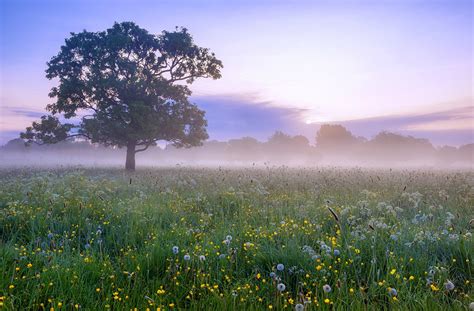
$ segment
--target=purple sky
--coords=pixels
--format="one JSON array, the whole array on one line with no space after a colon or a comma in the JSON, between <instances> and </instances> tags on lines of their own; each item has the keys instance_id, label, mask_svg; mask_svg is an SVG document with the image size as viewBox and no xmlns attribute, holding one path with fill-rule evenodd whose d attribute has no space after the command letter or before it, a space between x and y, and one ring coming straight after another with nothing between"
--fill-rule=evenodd
<instances>
[{"instance_id":1,"label":"purple sky","mask_svg":"<svg viewBox=\"0 0 474 311\"><path fill-rule=\"evenodd\" d=\"M430 139L436 145L448 144L457 145L474 142L473 97L473 46L472 1L400 0L374 1L337 0L327 1L54 1L21 1L5 0L0 2L0 91L0 144L18 136L19 132L44 113L44 106L52 101L46 96L55 82L45 79L46 62L57 53L69 33L83 30L98 31L110 27L114 21L133 21L155 34L178 25L187 27L194 37L197 44L210 48L224 62L223 79L216 81L199 81L192 85L193 101L207 111L210 138L222 140L251 135L263 141L276 130L306 135L312 142L320 123L340 123L347 126L354 134L370 138L383 129Z\"/></svg>"}]
</instances>

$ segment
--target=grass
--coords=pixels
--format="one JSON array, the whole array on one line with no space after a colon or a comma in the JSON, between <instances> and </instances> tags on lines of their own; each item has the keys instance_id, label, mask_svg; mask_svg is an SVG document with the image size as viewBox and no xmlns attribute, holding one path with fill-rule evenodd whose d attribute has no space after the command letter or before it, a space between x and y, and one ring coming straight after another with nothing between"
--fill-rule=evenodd
<instances>
[{"instance_id":1,"label":"grass","mask_svg":"<svg viewBox=\"0 0 474 311\"><path fill-rule=\"evenodd\" d=\"M466 310L473 299L473 249L472 226L474 197L472 172L452 171L341 169L293 169L282 167L228 169L176 168L129 172L117 170L2 170L0 177L0 302L5 310L99 310L103 309L122 310L164 310L188 308L194 310L333 309ZM331 287L330 293L323 290L324 284ZM277 264L283 264L283 271L277 270ZM278 292L280 282L286 289Z\"/></svg>"}]
</instances>

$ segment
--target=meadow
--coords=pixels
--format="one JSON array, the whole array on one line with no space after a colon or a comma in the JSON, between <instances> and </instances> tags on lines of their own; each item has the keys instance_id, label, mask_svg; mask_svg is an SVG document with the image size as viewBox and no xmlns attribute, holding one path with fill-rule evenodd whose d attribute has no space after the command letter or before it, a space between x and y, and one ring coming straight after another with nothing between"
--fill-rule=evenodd
<instances>
[{"instance_id":1,"label":"meadow","mask_svg":"<svg viewBox=\"0 0 474 311\"><path fill-rule=\"evenodd\" d=\"M143 170L131 173L116 169L1 169L0 176L0 304L5 310L164 310L180 309L203 310L391 310L474 310L473 272L474 248L474 173L470 171L263 167L243 168L190 168L178 167Z\"/></svg>"}]
</instances>

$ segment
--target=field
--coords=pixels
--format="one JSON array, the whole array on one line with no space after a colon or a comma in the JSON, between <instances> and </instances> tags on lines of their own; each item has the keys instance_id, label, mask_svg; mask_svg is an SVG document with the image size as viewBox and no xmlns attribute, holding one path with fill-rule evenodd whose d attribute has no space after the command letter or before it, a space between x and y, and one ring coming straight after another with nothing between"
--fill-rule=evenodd
<instances>
[{"instance_id":1,"label":"field","mask_svg":"<svg viewBox=\"0 0 474 311\"><path fill-rule=\"evenodd\" d=\"M119 170L13 170L3 169L0 173L0 302L5 310L134 310L206 309L223 310L311 310L370 309L467 310L474 300L473 281L474 242L472 235L474 224L474 172L373 169L318 169L277 167L224 169L174 167L129 173Z\"/></svg>"}]
</instances>

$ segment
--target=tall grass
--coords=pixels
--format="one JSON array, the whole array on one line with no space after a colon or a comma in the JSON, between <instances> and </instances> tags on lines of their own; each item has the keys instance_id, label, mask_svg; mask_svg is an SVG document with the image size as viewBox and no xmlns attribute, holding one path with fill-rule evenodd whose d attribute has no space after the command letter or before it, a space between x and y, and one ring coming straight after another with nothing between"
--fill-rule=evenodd
<instances>
[{"instance_id":1,"label":"tall grass","mask_svg":"<svg viewBox=\"0 0 474 311\"><path fill-rule=\"evenodd\" d=\"M431 310L452 309L465 310L473 300L473 245L471 221L474 217L473 172L337 169L293 169L282 167L229 169L175 168L127 173L117 170L2 170L0 180L0 304L7 310L67 309L162 310L187 308L195 310L211 309L222 310L299 309L412 309ZM285 284L285 291L278 291L278 284ZM331 287L330 293L323 290L324 284ZM283 264L283 271L276 270L277 264ZM173 245L179 249L175 255Z\"/></svg>"}]
</instances>

